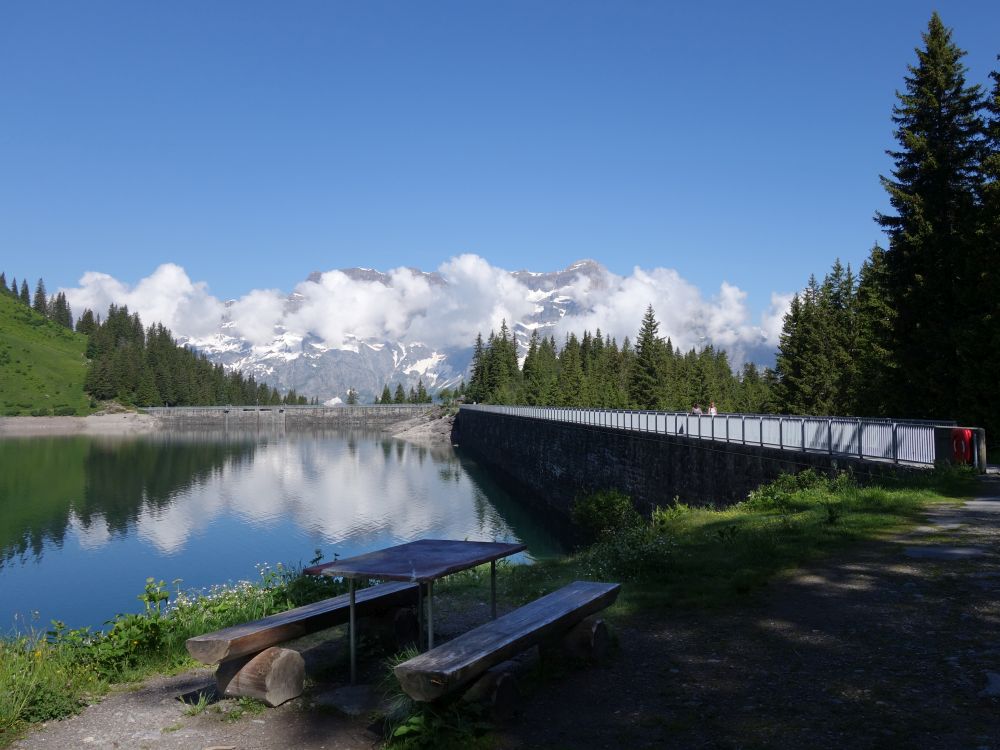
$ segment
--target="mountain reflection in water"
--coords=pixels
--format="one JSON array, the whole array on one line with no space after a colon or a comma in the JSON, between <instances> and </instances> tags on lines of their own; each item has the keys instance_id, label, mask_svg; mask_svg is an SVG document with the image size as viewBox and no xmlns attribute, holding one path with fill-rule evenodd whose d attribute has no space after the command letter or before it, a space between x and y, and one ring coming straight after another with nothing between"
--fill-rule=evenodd
<instances>
[{"instance_id":1,"label":"mountain reflection in water","mask_svg":"<svg viewBox=\"0 0 1000 750\"><path fill-rule=\"evenodd\" d=\"M297 564L310 559L318 547L328 560L423 537L526 542L529 551L521 560L561 553L559 541L471 462L462 462L451 447L426 447L363 432L320 431L259 433L203 431L171 432L126 439L80 437L8 439L0 441L0 605L0 629L31 624L43 630L54 617L73 625L98 625L117 612L137 610L137 597L148 575L191 589L255 576L258 562Z\"/></svg>"}]
</instances>

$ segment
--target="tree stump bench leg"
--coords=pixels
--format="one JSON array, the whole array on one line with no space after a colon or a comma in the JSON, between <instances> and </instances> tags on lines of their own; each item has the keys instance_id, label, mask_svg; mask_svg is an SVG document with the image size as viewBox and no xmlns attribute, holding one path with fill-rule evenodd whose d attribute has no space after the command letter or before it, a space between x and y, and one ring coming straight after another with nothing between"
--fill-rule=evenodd
<instances>
[{"instance_id":1,"label":"tree stump bench leg","mask_svg":"<svg viewBox=\"0 0 1000 750\"><path fill-rule=\"evenodd\" d=\"M518 667L516 662L508 660L489 669L468 687L462 696L461 701L479 703L488 708L492 720L498 722L509 721L514 715L520 702L520 695L516 675Z\"/></svg>"},{"instance_id":2,"label":"tree stump bench leg","mask_svg":"<svg viewBox=\"0 0 1000 750\"><path fill-rule=\"evenodd\" d=\"M541 644L539 649L543 658L560 657L568 656L577 659L594 662L601 661L607 656L610 645L610 638L608 629L603 619L596 617L587 617L568 631L561 637Z\"/></svg>"},{"instance_id":3,"label":"tree stump bench leg","mask_svg":"<svg viewBox=\"0 0 1000 750\"><path fill-rule=\"evenodd\" d=\"M271 647L255 655L242 657L223 662L219 666L216 673L217 688L219 693L227 697L244 696L260 700L270 707L274 707L302 694L304 687L304 660L298 652L287 648Z\"/></svg>"}]
</instances>

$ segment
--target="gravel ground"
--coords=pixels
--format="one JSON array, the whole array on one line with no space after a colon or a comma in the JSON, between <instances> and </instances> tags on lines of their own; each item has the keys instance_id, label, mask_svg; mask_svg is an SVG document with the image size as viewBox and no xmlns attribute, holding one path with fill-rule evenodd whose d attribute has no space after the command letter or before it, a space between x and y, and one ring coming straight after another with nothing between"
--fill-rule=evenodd
<instances>
[{"instance_id":1,"label":"gravel ground","mask_svg":"<svg viewBox=\"0 0 1000 750\"><path fill-rule=\"evenodd\" d=\"M499 745L506 750L577 748L911 748L1000 748L1000 482L984 479L980 499L932 512L924 525L901 537L862 546L779 580L751 606L717 612L679 612L635 617L617 626L619 647L606 664L575 671L545 682L525 695L520 716L499 731ZM44 726L13 746L17 748L303 748L373 748L380 744L379 728L326 707L330 691L343 686L343 656L340 644L300 643L315 681L304 696L278 708L241 716L235 700L221 701L189 717L177 696L212 684L208 669L151 680L138 689L116 693L74 718ZM442 602L442 637L487 617L486 608L450 613Z\"/></svg>"}]
</instances>

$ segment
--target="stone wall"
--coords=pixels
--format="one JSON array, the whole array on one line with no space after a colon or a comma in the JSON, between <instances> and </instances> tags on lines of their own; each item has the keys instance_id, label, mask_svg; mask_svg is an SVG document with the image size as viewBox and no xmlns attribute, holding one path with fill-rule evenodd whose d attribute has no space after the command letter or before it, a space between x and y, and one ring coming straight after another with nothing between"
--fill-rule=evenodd
<instances>
[{"instance_id":1,"label":"stone wall","mask_svg":"<svg viewBox=\"0 0 1000 750\"><path fill-rule=\"evenodd\" d=\"M671 504L675 497L688 504L723 507L743 500L752 489L784 472L795 472L811 467L819 471L851 470L862 480L898 471L912 471L886 463L830 456L822 453L800 453L771 448L582 425L463 409L456 419L452 441L506 479L562 513L568 513L575 498L599 490L616 489L630 495L638 510L648 513L654 506Z\"/></svg>"}]
</instances>

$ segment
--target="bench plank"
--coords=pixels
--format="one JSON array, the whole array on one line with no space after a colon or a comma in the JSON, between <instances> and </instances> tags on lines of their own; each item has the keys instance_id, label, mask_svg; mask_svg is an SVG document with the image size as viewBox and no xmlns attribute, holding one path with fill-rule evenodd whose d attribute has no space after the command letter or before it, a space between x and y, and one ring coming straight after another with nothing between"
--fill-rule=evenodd
<instances>
[{"instance_id":1,"label":"bench plank","mask_svg":"<svg viewBox=\"0 0 1000 750\"><path fill-rule=\"evenodd\" d=\"M394 672L404 691L417 701L433 701L477 677L491 667L532 646L552 634L568 629L584 618L612 604L618 596L621 584L577 581L403 663L396 666Z\"/></svg>"},{"instance_id":2,"label":"bench plank","mask_svg":"<svg viewBox=\"0 0 1000 750\"><path fill-rule=\"evenodd\" d=\"M273 645L346 622L349 618L349 593L338 596L214 632L193 637L186 641L187 651L195 659L207 665L261 651ZM358 590L356 594L356 611L359 616L367 615L395 606L406 606L416 602L418 597L418 584L400 583L385 583Z\"/></svg>"}]
</instances>

